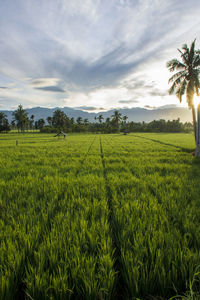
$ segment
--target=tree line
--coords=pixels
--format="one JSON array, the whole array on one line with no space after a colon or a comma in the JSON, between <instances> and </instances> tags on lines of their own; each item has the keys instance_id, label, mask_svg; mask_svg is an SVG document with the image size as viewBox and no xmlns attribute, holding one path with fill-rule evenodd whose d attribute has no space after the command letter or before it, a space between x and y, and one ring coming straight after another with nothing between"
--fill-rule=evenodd
<instances>
[{"instance_id":1,"label":"tree line","mask_svg":"<svg viewBox=\"0 0 200 300\"><path fill-rule=\"evenodd\" d=\"M166 121L163 119L159 120L155 120L149 123L141 122L128 122L128 117L122 115L119 111L115 110L113 114L105 119L102 114L95 116L94 121L90 123L87 118L78 117L76 120L67 116L62 110L58 109L54 112L52 117L48 116L45 121L43 118L35 121L35 117L33 114L29 117L25 109L20 104L15 112L13 112L13 119L10 125L5 114L1 112L0 115L0 132L7 132L11 130L17 130L20 132L38 130L43 133L55 133L59 131L63 131L67 133L72 132L94 132L109 133L124 132L125 134L129 132L187 132L192 131L193 125L189 122L182 124L179 119L170 121Z\"/></svg>"}]
</instances>

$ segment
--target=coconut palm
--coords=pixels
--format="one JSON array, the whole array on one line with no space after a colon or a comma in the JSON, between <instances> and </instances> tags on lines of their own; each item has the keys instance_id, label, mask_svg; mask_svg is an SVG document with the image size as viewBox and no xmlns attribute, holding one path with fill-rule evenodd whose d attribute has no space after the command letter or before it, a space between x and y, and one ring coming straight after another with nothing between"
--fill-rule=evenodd
<instances>
[{"instance_id":1,"label":"coconut palm","mask_svg":"<svg viewBox=\"0 0 200 300\"><path fill-rule=\"evenodd\" d=\"M10 127L7 117L7 115L6 115L2 112L0 112L0 132L3 131L10 131Z\"/></svg>"},{"instance_id":2,"label":"coconut palm","mask_svg":"<svg viewBox=\"0 0 200 300\"><path fill-rule=\"evenodd\" d=\"M102 114L100 114L97 118L100 124L101 124L103 119L104 119Z\"/></svg>"},{"instance_id":3,"label":"coconut palm","mask_svg":"<svg viewBox=\"0 0 200 300\"><path fill-rule=\"evenodd\" d=\"M54 111L52 119L52 126L55 128L57 128L61 130L62 128L62 130L67 127L69 126L70 121L68 117L64 112L59 109L55 110L57 111Z\"/></svg>"},{"instance_id":4,"label":"coconut palm","mask_svg":"<svg viewBox=\"0 0 200 300\"><path fill-rule=\"evenodd\" d=\"M89 125L89 121L88 118L85 118L83 121L84 125L87 126Z\"/></svg>"},{"instance_id":5,"label":"coconut palm","mask_svg":"<svg viewBox=\"0 0 200 300\"><path fill-rule=\"evenodd\" d=\"M123 116L122 120L123 118L123 122L125 125L128 118L126 115L124 116Z\"/></svg>"},{"instance_id":6,"label":"coconut palm","mask_svg":"<svg viewBox=\"0 0 200 300\"><path fill-rule=\"evenodd\" d=\"M14 120L12 120L11 123L11 128L14 129L15 129L15 127L16 125Z\"/></svg>"},{"instance_id":7,"label":"coconut palm","mask_svg":"<svg viewBox=\"0 0 200 300\"><path fill-rule=\"evenodd\" d=\"M82 125L83 121L82 117L78 117L76 120L76 121L78 125Z\"/></svg>"},{"instance_id":8,"label":"coconut palm","mask_svg":"<svg viewBox=\"0 0 200 300\"><path fill-rule=\"evenodd\" d=\"M73 126L75 122L74 118L73 116L70 120L71 125Z\"/></svg>"},{"instance_id":9,"label":"coconut palm","mask_svg":"<svg viewBox=\"0 0 200 300\"><path fill-rule=\"evenodd\" d=\"M199 82L200 66L200 51L195 49L195 39L191 45L189 49L185 43L182 47L182 52L179 48L178 50L181 56L182 61L176 60L178 59L173 59L167 62L167 66L170 72L178 71L169 79L169 83L173 83L169 90L170 95L175 93L181 103L182 97L185 93L189 109L192 109L193 124L194 128L195 141L197 142L197 127L195 107L193 102L194 94L199 95L200 81Z\"/></svg>"},{"instance_id":10,"label":"coconut palm","mask_svg":"<svg viewBox=\"0 0 200 300\"><path fill-rule=\"evenodd\" d=\"M17 109L17 110L12 113L13 116L15 121L17 122L17 127L19 131L20 128L21 132L24 132L25 128L26 125L28 120L28 116L27 116L28 114L23 108L21 104L20 104Z\"/></svg>"},{"instance_id":11,"label":"coconut palm","mask_svg":"<svg viewBox=\"0 0 200 300\"><path fill-rule=\"evenodd\" d=\"M110 124L110 118L108 116L106 119L106 124Z\"/></svg>"},{"instance_id":12,"label":"coconut palm","mask_svg":"<svg viewBox=\"0 0 200 300\"><path fill-rule=\"evenodd\" d=\"M122 119L122 117L121 113L118 112L120 111L115 110L113 115L111 116L112 118L112 123L116 126L117 130L119 128L119 124Z\"/></svg>"},{"instance_id":13,"label":"coconut palm","mask_svg":"<svg viewBox=\"0 0 200 300\"><path fill-rule=\"evenodd\" d=\"M30 129L33 129L34 120L35 116L32 114L30 117L29 123L30 127Z\"/></svg>"},{"instance_id":14,"label":"coconut palm","mask_svg":"<svg viewBox=\"0 0 200 300\"><path fill-rule=\"evenodd\" d=\"M51 125L52 127L52 124L53 118L50 116L49 115L46 119L50 127Z\"/></svg>"}]
</instances>

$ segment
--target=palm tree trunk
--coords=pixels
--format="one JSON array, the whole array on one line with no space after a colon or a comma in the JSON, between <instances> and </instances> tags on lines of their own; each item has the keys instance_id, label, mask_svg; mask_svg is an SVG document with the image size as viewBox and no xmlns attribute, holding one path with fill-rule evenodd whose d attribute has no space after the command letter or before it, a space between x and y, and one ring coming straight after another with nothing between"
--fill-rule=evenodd
<instances>
[{"instance_id":1,"label":"palm tree trunk","mask_svg":"<svg viewBox=\"0 0 200 300\"><path fill-rule=\"evenodd\" d=\"M199 103L197 110L197 127L196 142L196 147L195 156L200 157L200 105Z\"/></svg>"},{"instance_id":2,"label":"palm tree trunk","mask_svg":"<svg viewBox=\"0 0 200 300\"><path fill-rule=\"evenodd\" d=\"M192 107L192 111L193 125L194 128L195 142L197 146L197 126L196 117L195 108L193 104Z\"/></svg>"}]
</instances>

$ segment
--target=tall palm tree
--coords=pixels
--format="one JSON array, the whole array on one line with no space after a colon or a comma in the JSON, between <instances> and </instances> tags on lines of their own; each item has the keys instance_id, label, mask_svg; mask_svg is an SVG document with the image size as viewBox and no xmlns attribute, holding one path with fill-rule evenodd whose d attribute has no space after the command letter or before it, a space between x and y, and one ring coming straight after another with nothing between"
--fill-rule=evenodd
<instances>
[{"instance_id":1,"label":"tall palm tree","mask_svg":"<svg viewBox=\"0 0 200 300\"><path fill-rule=\"evenodd\" d=\"M3 131L10 131L10 127L7 117L8 116L4 114L6 113L0 112L0 132Z\"/></svg>"},{"instance_id":2,"label":"tall palm tree","mask_svg":"<svg viewBox=\"0 0 200 300\"><path fill-rule=\"evenodd\" d=\"M50 116L49 115L46 119L50 127L51 125L52 127L52 124L53 118Z\"/></svg>"},{"instance_id":3,"label":"tall palm tree","mask_svg":"<svg viewBox=\"0 0 200 300\"><path fill-rule=\"evenodd\" d=\"M192 109L193 124L194 128L195 141L197 142L197 127L195 107L193 102L194 94L199 95L200 81L199 82L200 66L200 51L195 49L195 39L191 45L189 49L185 43L182 47L182 52L179 48L178 50L181 56L182 61L176 60L178 59L173 59L167 62L167 66L170 72L178 71L169 79L169 83L173 83L169 90L170 95L175 93L181 103L182 101L182 97L185 93L189 109Z\"/></svg>"},{"instance_id":4,"label":"tall palm tree","mask_svg":"<svg viewBox=\"0 0 200 300\"><path fill-rule=\"evenodd\" d=\"M58 128L59 130L63 130L70 125L69 124L70 121L68 117L62 110L58 109L55 111L54 111L52 119L52 125L54 128Z\"/></svg>"},{"instance_id":5,"label":"tall palm tree","mask_svg":"<svg viewBox=\"0 0 200 300\"><path fill-rule=\"evenodd\" d=\"M85 118L83 121L84 125L87 126L89 125L89 121L88 118Z\"/></svg>"},{"instance_id":6,"label":"tall palm tree","mask_svg":"<svg viewBox=\"0 0 200 300\"><path fill-rule=\"evenodd\" d=\"M82 125L83 121L82 117L78 117L76 120L76 121L78 125Z\"/></svg>"},{"instance_id":7,"label":"tall palm tree","mask_svg":"<svg viewBox=\"0 0 200 300\"><path fill-rule=\"evenodd\" d=\"M30 125L30 129L33 129L34 120L35 116L32 114L30 117L30 123L29 121Z\"/></svg>"},{"instance_id":8,"label":"tall palm tree","mask_svg":"<svg viewBox=\"0 0 200 300\"><path fill-rule=\"evenodd\" d=\"M97 118L100 124L101 124L103 119L104 119L102 114L100 114Z\"/></svg>"},{"instance_id":9,"label":"tall palm tree","mask_svg":"<svg viewBox=\"0 0 200 300\"><path fill-rule=\"evenodd\" d=\"M124 115L126 116L122 116L124 117L122 118L125 125L128 118L128 116Z\"/></svg>"},{"instance_id":10,"label":"tall palm tree","mask_svg":"<svg viewBox=\"0 0 200 300\"><path fill-rule=\"evenodd\" d=\"M108 116L106 119L106 124L110 124L110 118Z\"/></svg>"},{"instance_id":11,"label":"tall palm tree","mask_svg":"<svg viewBox=\"0 0 200 300\"><path fill-rule=\"evenodd\" d=\"M119 111L115 110L113 115L110 117L112 117L112 121L113 123L117 128L118 129L120 121L122 120L122 116L120 112L119 114Z\"/></svg>"},{"instance_id":12,"label":"tall palm tree","mask_svg":"<svg viewBox=\"0 0 200 300\"><path fill-rule=\"evenodd\" d=\"M17 123L17 128L21 130L21 132L24 132L25 128L25 126L27 123L28 117L28 113L23 108L21 104L20 104L17 109L18 110L15 110L12 114L14 118L14 119Z\"/></svg>"}]
</instances>

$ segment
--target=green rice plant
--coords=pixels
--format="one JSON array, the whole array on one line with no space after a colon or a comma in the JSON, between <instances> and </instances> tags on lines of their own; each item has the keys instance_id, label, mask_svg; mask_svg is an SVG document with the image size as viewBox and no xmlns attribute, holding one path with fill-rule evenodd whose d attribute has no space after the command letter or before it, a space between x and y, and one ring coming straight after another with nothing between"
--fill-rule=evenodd
<instances>
[{"instance_id":1,"label":"green rice plant","mask_svg":"<svg viewBox=\"0 0 200 300\"><path fill-rule=\"evenodd\" d=\"M195 269L194 274L192 280L189 281L189 288L187 292L182 295L177 295L170 298L169 300L175 299L190 300L199 300L200 298L200 290L199 292L200 286L200 270L199 272L200 266L198 265Z\"/></svg>"},{"instance_id":2,"label":"green rice plant","mask_svg":"<svg viewBox=\"0 0 200 300\"><path fill-rule=\"evenodd\" d=\"M191 198L191 192L193 189L193 178L190 183L191 189L185 190L185 182L188 182L188 172L191 168L191 163L192 157L185 154L179 154L179 150L171 152L171 146L154 143L146 140L139 149L138 143L131 144L131 149L128 144L115 147L112 139L109 144L103 143L105 165L110 187L112 191L112 204L116 222L118 235L117 239L120 246L120 250L121 272L126 284L126 298L139 297L146 297L151 295L158 296L167 296L173 293L173 284L176 283L182 290L186 288L187 279L192 277L192 273L195 265L199 263L199 236L198 231L191 228L198 228L198 220L195 225L187 222L192 219L188 215L188 211L191 211L191 200L195 207L196 213L199 214L199 194L195 192ZM164 169L161 163L155 164L155 157L162 159L162 152L168 155L169 164L173 160L173 166L168 166L166 161ZM134 148L140 153L136 156L130 157L130 151ZM184 204L187 212L181 210ZM191 243L195 242L195 246L191 248ZM120 139L120 137L116 137L115 140ZM166 170L170 169L170 174ZM184 227L188 224L187 228Z\"/></svg>"},{"instance_id":3,"label":"green rice plant","mask_svg":"<svg viewBox=\"0 0 200 300\"><path fill-rule=\"evenodd\" d=\"M191 297L198 297L196 290L198 286L193 280L193 270L200 260L200 238L199 219L200 209L199 162L189 154L193 147L193 135L175 134L132 134L125 136L120 134L100 135L71 135L65 139L59 139L47 134L14 134L0 135L0 268L0 299L112 299L119 298L128 299L157 297L168 298L174 295L174 287L186 297L188 289Z\"/></svg>"}]
</instances>

